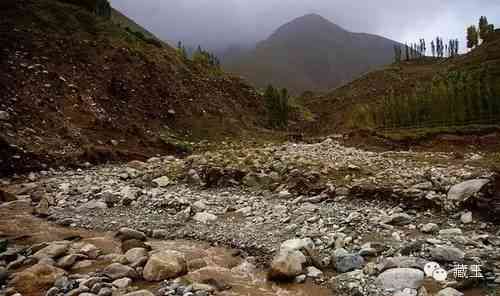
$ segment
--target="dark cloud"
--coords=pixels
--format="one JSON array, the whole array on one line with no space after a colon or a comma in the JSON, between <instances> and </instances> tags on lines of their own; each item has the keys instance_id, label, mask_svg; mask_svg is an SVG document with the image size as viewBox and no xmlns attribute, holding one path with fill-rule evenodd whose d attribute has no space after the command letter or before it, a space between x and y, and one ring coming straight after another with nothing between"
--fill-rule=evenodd
<instances>
[{"instance_id":1,"label":"dark cloud","mask_svg":"<svg viewBox=\"0 0 500 296\"><path fill-rule=\"evenodd\" d=\"M111 0L112 5L146 27L161 38L174 42L180 40L213 48L226 46L232 43L251 43L264 39L282 24L307 13L317 13L351 31L373 33L400 41L416 40L421 37L430 39L437 35L464 40L466 26L477 22L480 15L487 15L490 21L500 26L500 0L423 0L419 1L379 0L368 1L364 0L139 0Z\"/></svg>"}]
</instances>

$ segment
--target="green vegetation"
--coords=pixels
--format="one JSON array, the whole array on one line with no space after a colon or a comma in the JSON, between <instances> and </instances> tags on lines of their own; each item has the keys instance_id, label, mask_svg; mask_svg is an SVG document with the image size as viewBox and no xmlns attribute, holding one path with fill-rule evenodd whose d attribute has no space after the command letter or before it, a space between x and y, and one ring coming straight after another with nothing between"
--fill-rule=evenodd
<instances>
[{"instance_id":1,"label":"green vegetation","mask_svg":"<svg viewBox=\"0 0 500 296\"><path fill-rule=\"evenodd\" d=\"M271 127L276 128L285 128L288 124L288 120L290 108L289 105L289 95L286 87L281 90L275 88L271 85L269 85L266 90L264 95L265 97L266 107L268 111L269 117L269 123Z\"/></svg>"},{"instance_id":2,"label":"green vegetation","mask_svg":"<svg viewBox=\"0 0 500 296\"><path fill-rule=\"evenodd\" d=\"M393 128L408 127L452 126L473 123L487 123L500 121L500 91L497 81L487 68L468 71L452 71L445 74L437 74L429 85L418 85L408 94L398 94L391 88L389 94L383 98L381 105L377 106L368 106L360 105L355 108L351 119L356 123L353 127L363 127L376 126Z\"/></svg>"}]
</instances>

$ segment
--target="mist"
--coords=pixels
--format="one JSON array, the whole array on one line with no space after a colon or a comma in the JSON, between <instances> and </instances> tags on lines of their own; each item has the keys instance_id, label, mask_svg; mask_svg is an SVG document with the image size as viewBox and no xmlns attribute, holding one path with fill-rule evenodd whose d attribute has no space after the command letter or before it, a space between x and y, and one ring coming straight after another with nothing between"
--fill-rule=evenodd
<instances>
[{"instance_id":1,"label":"mist","mask_svg":"<svg viewBox=\"0 0 500 296\"><path fill-rule=\"evenodd\" d=\"M429 40L441 35L446 40L450 38L459 38L461 42L461 52L465 50L465 30L468 25L476 24L481 15L487 15L489 22L500 26L500 1L482 0L473 1L453 0L444 0L440 1L430 0L412 1L380 0L376 1L354 0L241 0L111 0L112 6L124 13L162 39L173 44L179 41L192 45L201 45L210 49L222 49L232 45L250 45L265 39L280 26L297 17L310 13L317 13L350 31L376 34L401 42L413 42L421 38Z\"/></svg>"}]
</instances>

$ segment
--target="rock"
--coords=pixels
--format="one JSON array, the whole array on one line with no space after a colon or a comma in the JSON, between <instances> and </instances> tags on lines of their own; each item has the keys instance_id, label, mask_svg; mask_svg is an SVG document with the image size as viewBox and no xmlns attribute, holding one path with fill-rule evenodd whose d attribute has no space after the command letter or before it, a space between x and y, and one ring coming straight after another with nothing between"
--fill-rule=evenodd
<instances>
[{"instance_id":1,"label":"rock","mask_svg":"<svg viewBox=\"0 0 500 296\"><path fill-rule=\"evenodd\" d=\"M114 291L110 288L108 287L104 287L100 289L98 293L98 296L112 296L113 292Z\"/></svg>"},{"instance_id":2,"label":"rock","mask_svg":"<svg viewBox=\"0 0 500 296\"><path fill-rule=\"evenodd\" d=\"M76 262L71 268L71 270L77 270L91 267L92 266L95 264L95 260L83 260Z\"/></svg>"},{"instance_id":3,"label":"rock","mask_svg":"<svg viewBox=\"0 0 500 296\"><path fill-rule=\"evenodd\" d=\"M146 240L146 236L143 232L129 228L122 228L118 231L117 235L119 239L123 242L124 241L133 239L141 241L145 241Z\"/></svg>"},{"instance_id":4,"label":"rock","mask_svg":"<svg viewBox=\"0 0 500 296\"><path fill-rule=\"evenodd\" d=\"M365 262L362 256L361 256L357 254L336 254L334 259L335 265L336 270L340 273L343 273L363 268Z\"/></svg>"},{"instance_id":5,"label":"rock","mask_svg":"<svg viewBox=\"0 0 500 296\"><path fill-rule=\"evenodd\" d=\"M491 181L488 179L475 179L473 180L469 180L456 185L452 186L448 192L447 196L447 200L455 205L459 205L466 201L471 197L480 191L486 184Z\"/></svg>"},{"instance_id":6,"label":"rock","mask_svg":"<svg viewBox=\"0 0 500 296\"><path fill-rule=\"evenodd\" d=\"M10 118L10 116L8 112L6 111L1 110L0 113L0 121L8 121Z\"/></svg>"},{"instance_id":7,"label":"rock","mask_svg":"<svg viewBox=\"0 0 500 296\"><path fill-rule=\"evenodd\" d=\"M128 278L120 278L122 279L118 279L112 282L112 285L119 289L125 289L131 285L132 283L132 279Z\"/></svg>"},{"instance_id":8,"label":"rock","mask_svg":"<svg viewBox=\"0 0 500 296\"><path fill-rule=\"evenodd\" d=\"M8 277L8 273L6 268L2 267L0 267L0 286L2 286L4 284Z\"/></svg>"},{"instance_id":9,"label":"rock","mask_svg":"<svg viewBox=\"0 0 500 296\"><path fill-rule=\"evenodd\" d=\"M463 234L461 229L457 228L451 228L449 229L444 229L439 231L439 235L442 236L459 236Z\"/></svg>"},{"instance_id":10,"label":"rock","mask_svg":"<svg viewBox=\"0 0 500 296\"><path fill-rule=\"evenodd\" d=\"M66 241L62 241L60 242L54 242L50 244L44 248L36 252L32 257L37 259L40 260L46 258L48 258L55 259L60 257L67 253L70 243Z\"/></svg>"},{"instance_id":11,"label":"rock","mask_svg":"<svg viewBox=\"0 0 500 296\"><path fill-rule=\"evenodd\" d=\"M65 271L59 268L49 265L41 263L38 263L20 272L14 274L14 277L10 283L11 286L15 287L17 291L25 295L38 295L39 292L49 289L55 282L59 277L65 276Z\"/></svg>"},{"instance_id":12,"label":"rock","mask_svg":"<svg viewBox=\"0 0 500 296\"><path fill-rule=\"evenodd\" d=\"M401 291L407 288L412 289L418 289L422 286L424 279L424 272L420 270L416 269L408 268L396 268L387 270L378 276L377 279L378 283L382 286L383 289L390 291Z\"/></svg>"},{"instance_id":13,"label":"rock","mask_svg":"<svg viewBox=\"0 0 500 296\"><path fill-rule=\"evenodd\" d=\"M107 204L105 202L94 200L93 200L84 204L79 207L79 210L91 210L106 209L108 208Z\"/></svg>"},{"instance_id":14,"label":"rock","mask_svg":"<svg viewBox=\"0 0 500 296\"><path fill-rule=\"evenodd\" d=\"M100 248L99 250L95 245L89 243L85 243L78 248L77 252L84 255L89 259L97 259L101 252Z\"/></svg>"},{"instance_id":15,"label":"rock","mask_svg":"<svg viewBox=\"0 0 500 296\"><path fill-rule=\"evenodd\" d=\"M107 206L107 207L111 208L120 203L121 200L119 195L111 193L112 192L103 192L101 195L101 197L104 201Z\"/></svg>"},{"instance_id":16,"label":"rock","mask_svg":"<svg viewBox=\"0 0 500 296\"><path fill-rule=\"evenodd\" d=\"M313 266L310 266L306 268L306 271L307 277L314 278L318 278L322 276L323 274L323 272L317 268Z\"/></svg>"},{"instance_id":17,"label":"rock","mask_svg":"<svg viewBox=\"0 0 500 296\"><path fill-rule=\"evenodd\" d=\"M49 203L47 199L45 198L44 197L34 209L34 214L40 217L45 217L49 216Z\"/></svg>"},{"instance_id":18,"label":"rock","mask_svg":"<svg viewBox=\"0 0 500 296\"><path fill-rule=\"evenodd\" d=\"M162 251L157 253L152 254L146 264L143 271L143 276L145 280L150 281L160 281L164 280L178 277L183 275L187 273L187 266L186 261L183 254L179 252L175 251Z\"/></svg>"},{"instance_id":19,"label":"rock","mask_svg":"<svg viewBox=\"0 0 500 296\"><path fill-rule=\"evenodd\" d=\"M278 194L278 198L283 199L288 199L292 197L292 195L289 191L283 190L285 191L280 191Z\"/></svg>"},{"instance_id":20,"label":"rock","mask_svg":"<svg viewBox=\"0 0 500 296\"><path fill-rule=\"evenodd\" d=\"M437 224L433 223L427 223L421 227L421 231L424 233L434 233L438 231L439 230L439 226Z\"/></svg>"},{"instance_id":21,"label":"rock","mask_svg":"<svg viewBox=\"0 0 500 296\"><path fill-rule=\"evenodd\" d=\"M188 271L191 272L197 270L198 270L207 266L207 264L205 260L201 258L197 258L199 259L194 259L187 262Z\"/></svg>"},{"instance_id":22,"label":"rock","mask_svg":"<svg viewBox=\"0 0 500 296\"><path fill-rule=\"evenodd\" d=\"M468 211L470 212L466 212L461 215L460 219L463 224L468 224L473 222L472 212Z\"/></svg>"},{"instance_id":23,"label":"rock","mask_svg":"<svg viewBox=\"0 0 500 296\"><path fill-rule=\"evenodd\" d=\"M151 250L151 246L150 246L146 244L142 241L135 239L130 239L122 242L121 247L122 251L125 253L129 250L135 248L143 248L147 250Z\"/></svg>"},{"instance_id":24,"label":"rock","mask_svg":"<svg viewBox=\"0 0 500 296\"><path fill-rule=\"evenodd\" d=\"M145 259L147 260L149 256L148 252L146 249L142 248L135 248L128 250L125 254L127 260L130 264L134 264L141 261Z\"/></svg>"},{"instance_id":25,"label":"rock","mask_svg":"<svg viewBox=\"0 0 500 296\"><path fill-rule=\"evenodd\" d=\"M107 276L113 280L126 277L136 279L134 278L138 278L136 271L132 268L128 266L118 263L113 263L109 265L104 269L103 274Z\"/></svg>"},{"instance_id":26,"label":"rock","mask_svg":"<svg viewBox=\"0 0 500 296\"><path fill-rule=\"evenodd\" d=\"M387 258L380 263L377 267L381 272L389 269L396 268L411 268L416 269L423 270L428 261L424 259L416 257L404 256L399 256L397 257L391 257Z\"/></svg>"},{"instance_id":27,"label":"rock","mask_svg":"<svg viewBox=\"0 0 500 296\"><path fill-rule=\"evenodd\" d=\"M154 184L159 187L166 187L171 184L171 182L170 178L166 176L162 176L162 177L154 179L152 182Z\"/></svg>"},{"instance_id":28,"label":"rock","mask_svg":"<svg viewBox=\"0 0 500 296\"><path fill-rule=\"evenodd\" d=\"M156 239L163 239L168 237L169 236L169 232L167 230L161 229L154 229L152 233L152 237Z\"/></svg>"},{"instance_id":29,"label":"rock","mask_svg":"<svg viewBox=\"0 0 500 296\"><path fill-rule=\"evenodd\" d=\"M78 260L81 258L85 258L87 257L80 254L69 254L71 255L67 255L61 258L57 261L57 266L66 269L72 267L76 262Z\"/></svg>"},{"instance_id":30,"label":"rock","mask_svg":"<svg viewBox=\"0 0 500 296\"><path fill-rule=\"evenodd\" d=\"M125 294L123 295L125 296L155 296L154 294L146 290L141 290L133 292Z\"/></svg>"},{"instance_id":31,"label":"rock","mask_svg":"<svg viewBox=\"0 0 500 296\"><path fill-rule=\"evenodd\" d=\"M406 288L405 289L397 291L392 295L395 296L416 296L418 295L418 291L416 289Z\"/></svg>"},{"instance_id":32,"label":"rock","mask_svg":"<svg viewBox=\"0 0 500 296\"><path fill-rule=\"evenodd\" d=\"M217 216L207 212L199 212L201 213L197 213L193 216L193 220L197 221L201 223L208 224L216 220L217 220Z\"/></svg>"},{"instance_id":33,"label":"rock","mask_svg":"<svg viewBox=\"0 0 500 296\"><path fill-rule=\"evenodd\" d=\"M305 256L300 251L285 249L279 252L277 256L275 256L271 263L270 269L268 273L268 277L270 280L283 281L290 281L303 272L303 264L307 261Z\"/></svg>"},{"instance_id":34,"label":"rock","mask_svg":"<svg viewBox=\"0 0 500 296\"><path fill-rule=\"evenodd\" d=\"M18 200L17 199L16 195L13 194L6 191L0 189L0 203L6 202L10 202Z\"/></svg>"},{"instance_id":35,"label":"rock","mask_svg":"<svg viewBox=\"0 0 500 296\"><path fill-rule=\"evenodd\" d=\"M385 224L394 225L406 225L411 223L413 219L410 215L403 213L396 213L398 214L394 214L387 218L384 222Z\"/></svg>"},{"instance_id":36,"label":"rock","mask_svg":"<svg viewBox=\"0 0 500 296\"><path fill-rule=\"evenodd\" d=\"M449 287L448 287L444 289L439 291L437 294L437 296L463 296L464 294L453 288Z\"/></svg>"},{"instance_id":37,"label":"rock","mask_svg":"<svg viewBox=\"0 0 500 296\"><path fill-rule=\"evenodd\" d=\"M460 262L464 260L465 254L463 251L457 248L449 246L438 246L432 249L431 248L430 254L432 259L440 262Z\"/></svg>"},{"instance_id":38,"label":"rock","mask_svg":"<svg viewBox=\"0 0 500 296\"><path fill-rule=\"evenodd\" d=\"M281 250L291 250L295 251L306 250L309 252L315 248L314 243L310 238L305 238L303 239L291 239L286 241L281 244L280 249Z\"/></svg>"},{"instance_id":39,"label":"rock","mask_svg":"<svg viewBox=\"0 0 500 296\"><path fill-rule=\"evenodd\" d=\"M24 210L28 212L32 209L31 206L31 200L27 199L19 199L21 200L16 200L8 202L3 202L5 203L0 204L0 209L17 210Z\"/></svg>"}]
</instances>

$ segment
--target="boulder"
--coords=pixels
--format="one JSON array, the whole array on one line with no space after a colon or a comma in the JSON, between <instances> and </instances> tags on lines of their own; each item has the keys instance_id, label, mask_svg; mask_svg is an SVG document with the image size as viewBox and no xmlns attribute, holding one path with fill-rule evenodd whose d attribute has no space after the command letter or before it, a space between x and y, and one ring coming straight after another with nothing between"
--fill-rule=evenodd
<instances>
[{"instance_id":1,"label":"boulder","mask_svg":"<svg viewBox=\"0 0 500 296\"><path fill-rule=\"evenodd\" d=\"M130 264L135 264L148 258L149 256L148 252L146 249L142 248L132 248L125 253L127 260Z\"/></svg>"},{"instance_id":2,"label":"boulder","mask_svg":"<svg viewBox=\"0 0 500 296\"><path fill-rule=\"evenodd\" d=\"M267 277L271 280L282 281L291 281L297 276L303 273L303 264L307 262L306 258L302 252L296 250L284 249L279 252L277 256L275 256L273 260Z\"/></svg>"},{"instance_id":3,"label":"boulder","mask_svg":"<svg viewBox=\"0 0 500 296\"><path fill-rule=\"evenodd\" d=\"M6 191L0 189L0 203L7 202L9 202L17 200L17 199L16 195L13 194Z\"/></svg>"},{"instance_id":4,"label":"boulder","mask_svg":"<svg viewBox=\"0 0 500 296\"><path fill-rule=\"evenodd\" d=\"M431 248L430 254L432 259L440 262L460 262L464 260L465 254L463 251L455 247L449 246L438 246L432 249Z\"/></svg>"},{"instance_id":5,"label":"boulder","mask_svg":"<svg viewBox=\"0 0 500 296\"><path fill-rule=\"evenodd\" d=\"M394 214L387 218L384 222L385 224L394 225L406 225L411 223L413 219L412 218L411 216L405 213L396 213L398 214Z\"/></svg>"},{"instance_id":6,"label":"boulder","mask_svg":"<svg viewBox=\"0 0 500 296\"><path fill-rule=\"evenodd\" d=\"M423 271L417 269L409 268L396 268L387 270L378 276L377 280L383 289L390 291L401 291L407 288L412 289L419 289L423 284L425 276Z\"/></svg>"},{"instance_id":7,"label":"boulder","mask_svg":"<svg viewBox=\"0 0 500 296\"><path fill-rule=\"evenodd\" d=\"M437 294L437 296L463 296L464 294L457 290L453 288L449 287L448 287L444 289L439 291Z\"/></svg>"},{"instance_id":8,"label":"boulder","mask_svg":"<svg viewBox=\"0 0 500 296\"><path fill-rule=\"evenodd\" d=\"M141 241L145 241L146 240L146 236L143 232L129 228L124 227L124 228L119 229L117 236L121 241L125 241L128 240L133 239Z\"/></svg>"},{"instance_id":9,"label":"boulder","mask_svg":"<svg viewBox=\"0 0 500 296\"><path fill-rule=\"evenodd\" d=\"M334 254L334 259L335 265L337 272L342 273L343 273L359 269L362 269L365 263L364 258L358 254L351 254L339 253L335 255Z\"/></svg>"},{"instance_id":10,"label":"boulder","mask_svg":"<svg viewBox=\"0 0 500 296\"><path fill-rule=\"evenodd\" d=\"M491 181L488 179L475 179L473 180L469 180L452 186L448 192L447 197L448 202L450 202L454 205L459 205L466 201L471 197L478 193L484 186Z\"/></svg>"},{"instance_id":11,"label":"boulder","mask_svg":"<svg viewBox=\"0 0 500 296\"><path fill-rule=\"evenodd\" d=\"M433 223L427 223L421 227L421 231L424 233L434 233L438 231L439 231L439 226L437 224Z\"/></svg>"},{"instance_id":12,"label":"boulder","mask_svg":"<svg viewBox=\"0 0 500 296\"><path fill-rule=\"evenodd\" d=\"M128 278L122 278L114 281L112 283L113 286L119 289L125 289L131 285L132 283L132 279Z\"/></svg>"},{"instance_id":13,"label":"boulder","mask_svg":"<svg viewBox=\"0 0 500 296\"><path fill-rule=\"evenodd\" d=\"M61 241L59 242L54 242L50 244L42 249L36 252L32 257L37 259L40 260L47 258L55 259L61 257L66 254L69 248L70 242L66 241Z\"/></svg>"},{"instance_id":14,"label":"boulder","mask_svg":"<svg viewBox=\"0 0 500 296\"><path fill-rule=\"evenodd\" d=\"M45 291L49 289L55 282L59 277L65 276L65 271L61 269L48 264L38 263L20 272L14 274L14 276L10 284L12 286L20 293L24 295L38 295L41 291Z\"/></svg>"},{"instance_id":15,"label":"boulder","mask_svg":"<svg viewBox=\"0 0 500 296\"><path fill-rule=\"evenodd\" d=\"M187 273L187 266L186 261L183 254L179 252L175 251L163 251L156 253L152 254L145 266L143 272L143 276L145 280L150 281L160 281L175 278L183 275Z\"/></svg>"},{"instance_id":16,"label":"boulder","mask_svg":"<svg viewBox=\"0 0 500 296\"><path fill-rule=\"evenodd\" d=\"M197 213L193 216L193 220L197 221L201 223L207 224L217 220L217 216L207 212L199 212L201 213Z\"/></svg>"},{"instance_id":17,"label":"boulder","mask_svg":"<svg viewBox=\"0 0 500 296\"><path fill-rule=\"evenodd\" d=\"M171 182L170 178L166 176L162 176L162 177L157 178L152 181L152 183L156 185L158 187L166 187L171 184Z\"/></svg>"},{"instance_id":18,"label":"boulder","mask_svg":"<svg viewBox=\"0 0 500 296\"><path fill-rule=\"evenodd\" d=\"M118 263L113 263L109 265L104 269L103 274L114 280L126 277L131 278L138 278L136 271L132 268L128 266Z\"/></svg>"},{"instance_id":19,"label":"boulder","mask_svg":"<svg viewBox=\"0 0 500 296\"><path fill-rule=\"evenodd\" d=\"M42 217L47 217L49 214L49 203L47 199L45 198L44 197L34 209L33 213L37 216Z\"/></svg>"}]
</instances>

